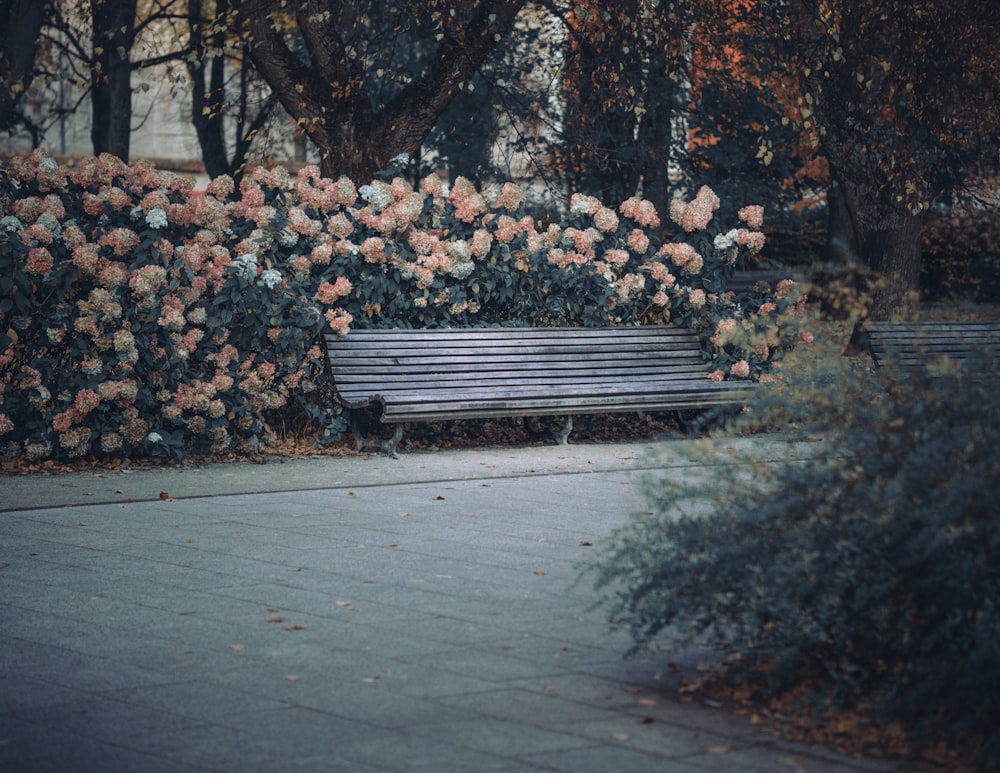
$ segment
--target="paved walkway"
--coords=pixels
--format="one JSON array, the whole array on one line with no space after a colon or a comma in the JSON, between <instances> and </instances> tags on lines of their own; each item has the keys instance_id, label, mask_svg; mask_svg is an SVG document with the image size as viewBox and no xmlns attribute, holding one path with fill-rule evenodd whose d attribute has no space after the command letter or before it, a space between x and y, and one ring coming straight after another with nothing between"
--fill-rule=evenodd
<instances>
[{"instance_id":1,"label":"paved walkway","mask_svg":"<svg viewBox=\"0 0 1000 773\"><path fill-rule=\"evenodd\" d=\"M613 772L735 771L840 773L907 769L894 762L851 759L826 750L773 739L737 716L677 697L678 676L665 661L693 669L698 652L623 660L627 639L610 634L588 583L575 583L580 562L592 556L608 533L643 505L638 483L645 469L666 467L694 475L690 440L670 443L492 448L402 455L400 459L354 457L143 471L0 478L0 770L8 771L530 771ZM809 452L808 448L760 442L762 459Z\"/></svg>"}]
</instances>

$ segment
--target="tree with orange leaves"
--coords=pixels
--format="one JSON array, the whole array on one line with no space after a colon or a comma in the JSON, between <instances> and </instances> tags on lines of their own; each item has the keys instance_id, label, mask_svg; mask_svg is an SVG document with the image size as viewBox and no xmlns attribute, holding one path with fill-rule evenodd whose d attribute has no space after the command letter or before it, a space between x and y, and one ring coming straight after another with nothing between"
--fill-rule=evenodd
<instances>
[{"instance_id":1,"label":"tree with orange leaves","mask_svg":"<svg viewBox=\"0 0 1000 773\"><path fill-rule=\"evenodd\" d=\"M1000 138L1000 82L995 65L1000 58L1000 20L989 0L942 3L928 0L752 0L728 8L744 22L754 56L762 81L794 98L785 104L785 117L797 122L809 144L828 159L831 177L844 195L860 251L860 260L883 280L868 313L874 319L889 318L918 288L923 220L927 210L970 176L986 159L995 161Z\"/></svg>"}]
</instances>

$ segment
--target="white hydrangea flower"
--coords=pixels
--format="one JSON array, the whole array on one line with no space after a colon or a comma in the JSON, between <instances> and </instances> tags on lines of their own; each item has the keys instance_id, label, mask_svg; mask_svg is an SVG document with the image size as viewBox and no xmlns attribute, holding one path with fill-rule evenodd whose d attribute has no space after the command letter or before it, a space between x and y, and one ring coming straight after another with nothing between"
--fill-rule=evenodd
<instances>
[{"instance_id":1,"label":"white hydrangea flower","mask_svg":"<svg viewBox=\"0 0 1000 773\"><path fill-rule=\"evenodd\" d=\"M163 438L160 434L154 431L150 431L144 440L149 443L154 444L162 442Z\"/></svg>"},{"instance_id":2,"label":"white hydrangea flower","mask_svg":"<svg viewBox=\"0 0 1000 773\"><path fill-rule=\"evenodd\" d=\"M452 276L458 279L463 279L469 276L473 271L475 267L474 263L470 261L460 261L455 263L450 272Z\"/></svg>"},{"instance_id":3,"label":"white hydrangea flower","mask_svg":"<svg viewBox=\"0 0 1000 773\"><path fill-rule=\"evenodd\" d=\"M372 205L376 212L380 212L392 204L393 198L392 194L385 185L373 184L375 185L363 185L358 190L359 196L365 201Z\"/></svg>"},{"instance_id":4,"label":"white hydrangea flower","mask_svg":"<svg viewBox=\"0 0 1000 773\"><path fill-rule=\"evenodd\" d=\"M168 221L166 213L162 208L157 207L149 210L145 218L147 225L151 228L158 230L164 228L168 225Z\"/></svg>"},{"instance_id":5,"label":"white hydrangea flower","mask_svg":"<svg viewBox=\"0 0 1000 773\"><path fill-rule=\"evenodd\" d=\"M8 215L0 218L0 231L11 232L22 230L23 226L22 222L15 216Z\"/></svg>"},{"instance_id":6,"label":"white hydrangea flower","mask_svg":"<svg viewBox=\"0 0 1000 773\"><path fill-rule=\"evenodd\" d=\"M390 165L394 167L406 167L410 162L410 155L406 151L393 157L390 162Z\"/></svg>"},{"instance_id":7,"label":"white hydrangea flower","mask_svg":"<svg viewBox=\"0 0 1000 773\"><path fill-rule=\"evenodd\" d=\"M260 276L260 282L265 285L268 289L272 289L282 282L282 276L280 271L272 268L263 271Z\"/></svg>"},{"instance_id":8,"label":"white hydrangea flower","mask_svg":"<svg viewBox=\"0 0 1000 773\"><path fill-rule=\"evenodd\" d=\"M731 229L730 231L724 234L721 233L715 236L713 243L716 249L721 251L727 249L736 244L737 234L737 229Z\"/></svg>"},{"instance_id":9,"label":"white hydrangea flower","mask_svg":"<svg viewBox=\"0 0 1000 773\"><path fill-rule=\"evenodd\" d=\"M248 282L252 282L256 279L257 261L257 257L249 252L238 257L234 262L234 269L237 276Z\"/></svg>"},{"instance_id":10,"label":"white hydrangea flower","mask_svg":"<svg viewBox=\"0 0 1000 773\"><path fill-rule=\"evenodd\" d=\"M37 219L36 223L43 227L55 237L59 237L62 232L62 227L56 218L51 214L47 212L43 212Z\"/></svg>"}]
</instances>

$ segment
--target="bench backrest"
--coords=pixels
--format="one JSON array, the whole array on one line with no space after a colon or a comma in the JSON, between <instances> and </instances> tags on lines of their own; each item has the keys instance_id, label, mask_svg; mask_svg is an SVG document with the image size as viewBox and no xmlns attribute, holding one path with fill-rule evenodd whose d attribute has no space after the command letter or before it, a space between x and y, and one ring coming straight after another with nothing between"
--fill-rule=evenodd
<instances>
[{"instance_id":1,"label":"bench backrest","mask_svg":"<svg viewBox=\"0 0 1000 773\"><path fill-rule=\"evenodd\" d=\"M917 368L945 360L964 360L978 352L986 352L995 358L1000 350L1000 321L963 321L959 322L870 322L865 325L872 355L876 365L881 368L891 364L904 368Z\"/></svg>"}]
</instances>

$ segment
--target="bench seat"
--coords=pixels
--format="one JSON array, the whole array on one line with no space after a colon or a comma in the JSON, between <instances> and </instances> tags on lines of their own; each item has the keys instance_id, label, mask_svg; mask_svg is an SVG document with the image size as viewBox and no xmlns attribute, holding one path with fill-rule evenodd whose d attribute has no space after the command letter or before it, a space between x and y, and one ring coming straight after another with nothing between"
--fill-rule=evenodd
<instances>
[{"instance_id":1,"label":"bench seat","mask_svg":"<svg viewBox=\"0 0 1000 773\"><path fill-rule=\"evenodd\" d=\"M404 330L395 329L351 330L345 337L327 336L327 353L335 390L345 409L379 408L381 422L401 426L403 422L445 420L698 409L744 402L753 384L747 381L714 382L709 379L696 333L671 326L588 328L488 328Z\"/></svg>"}]
</instances>

